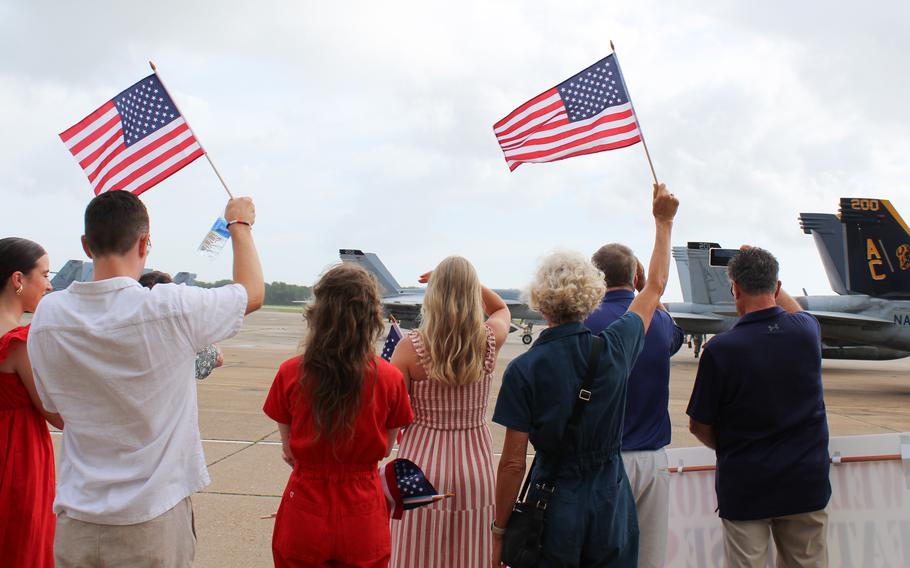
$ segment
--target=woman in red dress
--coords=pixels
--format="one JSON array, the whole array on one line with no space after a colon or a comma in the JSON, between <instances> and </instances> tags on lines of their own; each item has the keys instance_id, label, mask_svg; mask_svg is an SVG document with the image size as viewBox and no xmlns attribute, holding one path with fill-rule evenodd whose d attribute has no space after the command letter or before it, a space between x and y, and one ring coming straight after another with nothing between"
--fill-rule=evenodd
<instances>
[{"instance_id":1,"label":"woman in red dress","mask_svg":"<svg viewBox=\"0 0 910 568\"><path fill-rule=\"evenodd\" d=\"M376 355L374 346L384 328L379 290L375 278L359 266L342 265L329 270L313 288L314 301L305 312L308 328L303 354L282 363L262 410L277 422L282 440L284 460L293 467L276 519L272 548L276 567L388 567L390 555L390 535L388 511L378 471L378 462L388 456L399 429L412 421L413 415L401 372Z\"/></svg>"},{"instance_id":2,"label":"woman in red dress","mask_svg":"<svg viewBox=\"0 0 910 568\"><path fill-rule=\"evenodd\" d=\"M33 311L44 294L52 289L49 280L49 259L42 247L34 242L18 238L0 238L0 560L3 566L12 568L25 567L52 568L55 521L52 509L55 492L55 475L53 449L46 421L59 428L64 427L60 416L44 410L36 392L26 346L28 326L19 326L23 313Z\"/></svg>"}]
</instances>

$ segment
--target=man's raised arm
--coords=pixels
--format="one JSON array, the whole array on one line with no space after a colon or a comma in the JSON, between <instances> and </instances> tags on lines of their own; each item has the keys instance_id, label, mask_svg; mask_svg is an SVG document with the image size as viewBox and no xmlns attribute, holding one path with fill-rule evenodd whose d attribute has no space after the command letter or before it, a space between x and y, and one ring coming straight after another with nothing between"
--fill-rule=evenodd
<instances>
[{"instance_id":1,"label":"man's raised arm","mask_svg":"<svg viewBox=\"0 0 910 568\"><path fill-rule=\"evenodd\" d=\"M255 209L252 200L248 197L230 199L225 209L225 218L229 223L228 228L230 232L233 251L233 280L244 287L247 293L247 306L244 313L248 314L262 307L264 299L264 280L261 266L252 236L252 226L255 221Z\"/></svg>"}]
</instances>

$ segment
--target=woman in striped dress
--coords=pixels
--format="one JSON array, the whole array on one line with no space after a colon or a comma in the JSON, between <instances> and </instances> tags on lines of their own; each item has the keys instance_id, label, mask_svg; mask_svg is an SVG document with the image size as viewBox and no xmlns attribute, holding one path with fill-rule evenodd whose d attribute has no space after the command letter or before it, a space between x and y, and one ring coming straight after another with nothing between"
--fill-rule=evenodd
<instances>
[{"instance_id":1,"label":"woman in striped dress","mask_svg":"<svg viewBox=\"0 0 910 568\"><path fill-rule=\"evenodd\" d=\"M510 325L510 313L505 303L496 293L481 285L473 266L463 257L447 257L431 272L422 276L420 281L428 284L422 307L420 327L399 344L390 362L401 370L409 387L415 420L402 436L398 456L412 461L422 468L430 482L442 493L454 493L455 497L430 506L406 512L400 521L392 521L392 549L391 566L398 568L478 568L489 566L492 544L490 528L494 513L494 475L492 443L486 420L486 411L497 353L507 337ZM490 317L484 322L484 312Z\"/></svg>"}]
</instances>

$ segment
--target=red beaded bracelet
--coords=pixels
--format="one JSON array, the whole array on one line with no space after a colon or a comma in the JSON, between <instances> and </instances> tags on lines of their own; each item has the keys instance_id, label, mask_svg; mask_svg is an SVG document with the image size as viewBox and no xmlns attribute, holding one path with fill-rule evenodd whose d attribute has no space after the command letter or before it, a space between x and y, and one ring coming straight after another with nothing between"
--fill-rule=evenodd
<instances>
[{"instance_id":1,"label":"red beaded bracelet","mask_svg":"<svg viewBox=\"0 0 910 568\"><path fill-rule=\"evenodd\" d=\"M228 228L229 227L234 224L242 224L252 228L252 224L246 221L240 220L232 220L227 223Z\"/></svg>"}]
</instances>

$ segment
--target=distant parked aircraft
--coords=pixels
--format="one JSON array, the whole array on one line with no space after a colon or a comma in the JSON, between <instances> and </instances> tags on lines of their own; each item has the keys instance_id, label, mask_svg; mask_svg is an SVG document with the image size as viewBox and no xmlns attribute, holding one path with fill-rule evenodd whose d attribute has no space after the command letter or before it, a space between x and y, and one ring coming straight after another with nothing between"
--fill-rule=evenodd
<instances>
[{"instance_id":1,"label":"distant parked aircraft","mask_svg":"<svg viewBox=\"0 0 910 568\"><path fill-rule=\"evenodd\" d=\"M54 290L62 290L66 288L74 281L91 281L93 276L93 263L89 261L73 260L72 259L67 261L61 269L57 271L51 281ZM196 277L196 273L182 272L178 272L172 277L175 284L185 284L189 286L195 285ZM149 272L153 269L145 269L145 272Z\"/></svg>"},{"instance_id":2,"label":"distant parked aircraft","mask_svg":"<svg viewBox=\"0 0 910 568\"><path fill-rule=\"evenodd\" d=\"M820 321L822 332L824 357L832 359L885 360L910 356L910 229L887 199L843 198L840 202L840 214L801 213L800 223L805 233L813 235L831 286L838 295L795 297L796 301ZM688 247L674 247L673 252L680 277L684 303L669 303L666 307L691 338L697 354L705 336L729 329L737 319L725 268L708 266L708 250L717 243L689 243Z\"/></svg>"},{"instance_id":3,"label":"distant parked aircraft","mask_svg":"<svg viewBox=\"0 0 910 568\"><path fill-rule=\"evenodd\" d=\"M382 300L386 315L394 315L403 328L414 328L418 324L425 288L415 287L403 288L374 253L365 253L357 249L340 249L339 254L342 261L361 265L376 277L383 295ZM506 303L511 313L512 320L519 322L520 327L514 327L512 331L522 329L522 342L529 345L532 340L533 325L545 323L541 315L527 306L520 298L520 289L496 289L495 291Z\"/></svg>"}]
</instances>

